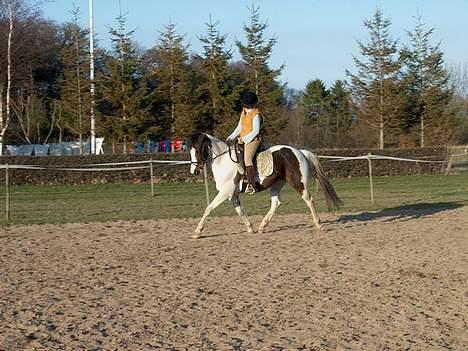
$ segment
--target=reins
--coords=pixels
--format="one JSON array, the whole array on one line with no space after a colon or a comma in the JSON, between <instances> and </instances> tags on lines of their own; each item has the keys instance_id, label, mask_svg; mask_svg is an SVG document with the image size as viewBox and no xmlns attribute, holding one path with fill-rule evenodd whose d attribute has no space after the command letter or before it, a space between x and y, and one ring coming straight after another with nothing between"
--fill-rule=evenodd
<instances>
[{"instance_id":1,"label":"reins","mask_svg":"<svg viewBox=\"0 0 468 351\"><path fill-rule=\"evenodd\" d=\"M228 148L229 156L232 162L237 163L239 163L240 162L238 158L238 150L237 143L228 144ZM235 161L232 157L231 145L232 145L236 156L236 160Z\"/></svg>"}]
</instances>

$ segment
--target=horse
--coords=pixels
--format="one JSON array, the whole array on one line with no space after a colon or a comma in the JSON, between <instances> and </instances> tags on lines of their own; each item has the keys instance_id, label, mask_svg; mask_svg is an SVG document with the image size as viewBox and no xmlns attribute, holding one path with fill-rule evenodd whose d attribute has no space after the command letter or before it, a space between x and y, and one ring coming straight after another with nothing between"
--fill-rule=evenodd
<instances>
[{"instance_id":1,"label":"horse","mask_svg":"<svg viewBox=\"0 0 468 351\"><path fill-rule=\"evenodd\" d=\"M258 228L258 233L263 233L281 203L280 198L281 189L287 183L297 191L309 208L316 228L321 231L322 227L316 210L314 200L308 189L309 179L315 178L324 194L329 210L336 210L343 204L325 174L316 155L308 150L301 150L285 145L277 145L269 148L273 158L273 173L266 177L260 177L260 190L270 189L271 195L271 207ZM207 207L194 232L193 238L199 238L204 228L205 220L213 210L225 201L229 199L235 210L244 223L249 234L254 232L252 224L244 212L240 200L240 194L242 190L243 170L239 163L234 147L211 135L204 133L196 133L191 136L191 146L190 153L191 161L190 174L198 175L205 165L211 166L218 193Z\"/></svg>"}]
</instances>

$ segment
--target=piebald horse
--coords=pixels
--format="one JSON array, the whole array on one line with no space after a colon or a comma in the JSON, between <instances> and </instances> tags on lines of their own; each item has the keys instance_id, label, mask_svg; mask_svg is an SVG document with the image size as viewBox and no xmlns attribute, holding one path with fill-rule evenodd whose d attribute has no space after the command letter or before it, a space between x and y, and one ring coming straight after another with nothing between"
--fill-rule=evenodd
<instances>
[{"instance_id":1,"label":"piebald horse","mask_svg":"<svg viewBox=\"0 0 468 351\"><path fill-rule=\"evenodd\" d=\"M309 151L296 149L290 146L278 145L268 149L272 152L274 171L269 177L260 178L261 190L270 189L271 193L271 207L258 228L258 232L263 232L280 205L280 192L285 183L290 184L299 194L310 209L313 221L317 229L322 229L312 196L308 189L309 180L314 177L322 189L329 209L338 209L342 204L332 185L327 178L316 155ZM206 219L212 211L228 198L250 233L254 232L252 224L243 211L240 200L240 195L243 176L237 162L237 156L230 145L208 134L198 133L191 136L191 166L189 171L197 176L205 165L211 165L212 171L215 181L218 194L206 208L204 214L195 230L194 238L198 238L203 230Z\"/></svg>"}]
</instances>

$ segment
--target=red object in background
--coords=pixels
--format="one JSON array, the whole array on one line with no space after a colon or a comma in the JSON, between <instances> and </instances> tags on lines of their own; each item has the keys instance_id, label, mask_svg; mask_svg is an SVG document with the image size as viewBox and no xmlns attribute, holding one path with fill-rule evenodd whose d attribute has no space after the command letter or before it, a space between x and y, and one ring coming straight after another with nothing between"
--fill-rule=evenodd
<instances>
[{"instance_id":1,"label":"red object in background","mask_svg":"<svg viewBox=\"0 0 468 351\"><path fill-rule=\"evenodd\" d=\"M177 138L176 137L173 141L174 145L174 151L179 152L177 151L182 151L182 145L183 141L181 139Z\"/></svg>"}]
</instances>

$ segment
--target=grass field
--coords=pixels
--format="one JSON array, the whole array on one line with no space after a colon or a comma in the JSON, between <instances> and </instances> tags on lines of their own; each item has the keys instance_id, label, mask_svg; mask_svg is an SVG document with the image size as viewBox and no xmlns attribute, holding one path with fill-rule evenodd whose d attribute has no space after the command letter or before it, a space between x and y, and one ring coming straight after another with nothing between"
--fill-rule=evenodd
<instances>
[{"instance_id":1,"label":"grass field","mask_svg":"<svg viewBox=\"0 0 468 351\"><path fill-rule=\"evenodd\" d=\"M165 183L155 185L156 195L152 198L149 184L114 184L67 186L58 185L50 186L18 186L10 188L10 221L5 221L5 187L0 188L0 225L17 224L85 222L126 220L197 217L202 215L205 205L204 187L202 183ZM370 199L368 178L352 178L332 180L337 192L344 202L343 212L368 211L407 206L433 206L450 203L468 206L468 174L445 176L441 175L427 176L377 177L374 181L375 197L375 204L371 206ZM287 185L282 194L282 206L278 213L294 213L307 212L306 207L300 197ZM269 206L269 191L254 196L246 195L242 197L246 212L250 215L267 213ZM236 215L227 201L213 212L214 216ZM319 213L326 210L322 195L318 193L316 197ZM210 184L210 192L212 199L215 194L214 184Z\"/></svg>"}]
</instances>

